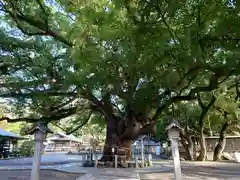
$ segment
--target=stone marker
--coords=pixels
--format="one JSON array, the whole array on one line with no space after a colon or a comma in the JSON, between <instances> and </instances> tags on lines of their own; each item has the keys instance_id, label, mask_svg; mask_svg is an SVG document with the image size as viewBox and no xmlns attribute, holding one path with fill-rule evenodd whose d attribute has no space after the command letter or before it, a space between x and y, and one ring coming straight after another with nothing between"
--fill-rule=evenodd
<instances>
[{"instance_id":1,"label":"stone marker","mask_svg":"<svg viewBox=\"0 0 240 180\"><path fill-rule=\"evenodd\" d=\"M141 161L142 159L141 164L143 168L144 166L144 143L143 142L144 136L142 136L141 139Z\"/></svg>"},{"instance_id":2,"label":"stone marker","mask_svg":"<svg viewBox=\"0 0 240 180\"><path fill-rule=\"evenodd\" d=\"M234 153L235 159L235 161L238 163L240 163L240 153L236 152Z\"/></svg>"},{"instance_id":3,"label":"stone marker","mask_svg":"<svg viewBox=\"0 0 240 180\"><path fill-rule=\"evenodd\" d=\"M29 180L40 180L40 170L41 156L43 148L43 143L47 135L47 133L54 133L48 128L47 123L39 121L40 122L35 123L31 128L26 130L25 134L34 134L35 145L35 149L34 153L32 169L31 174L31 179Z\"/></svg>"},{"instance_id":4,"label":"stone marker","mask_svg":"<svg viewBox=\"0 0 240 180\"><path fill-rule=\"evenodd\" d=\"M117 168L118 164L118 156L116 154L114 160L115 160L115 164L114 167Z\"/></svg>"},{"instance_id":5,"label":"stone marker","mask_svg":"<svg viewBox=\"0 0 240 180\"><path fill-rule=\"evenodd\" d=\"M148 154L148 166L152 166L152 154Z\"/></svg>"},{"instance_id":6,"label":"stone marker","mask_svg":"<svg viewBox=\"0 0 240 180\"><path fill-rule=\"evenodd\" d=\"M177 121L174 121L167 127L169 139L171 140L171 144L172 152L173 162L174 170L175 180L182 180L182 176L181 169L179 153L178 147L179 133L182 129L178 124Z\"/></svg>"},{"instance_id":7,"label":"stone marker","mask_svg":"<svg viewBox=\"0 0 240 180\"><path fill-rule=\"evenodd\" d=\"M139 167L138 160L138 156L136 156L135 159L135 168L138 168Z\"/></svg>"}]
</instances>

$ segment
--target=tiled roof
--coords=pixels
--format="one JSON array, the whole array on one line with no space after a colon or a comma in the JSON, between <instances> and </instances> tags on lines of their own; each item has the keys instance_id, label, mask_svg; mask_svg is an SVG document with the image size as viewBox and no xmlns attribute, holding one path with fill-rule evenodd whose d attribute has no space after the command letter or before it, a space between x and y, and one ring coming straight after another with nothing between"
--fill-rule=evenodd
<instances>
[{"instance_id":1,"label":"tiled roof","mask_svg":"<svg viewBox=\"0 0 240 180\"><path fill-rule=\"evenodd\" d=\"M13 138L20 139L24 139L24 138L11 132L5 130L0 128L0 136L10 137Z\"/></svg>"},{"instance_id":2,"label":"tiled roof","mask_svg":"<svg viewBox=\"0 0 240 180\"><path fill-rule=\"evenodd\" d=\"M78 142L81 142L81 140L72 135L67 135L63 133L59 132L55 133L51 136L46 139L49 140L54 140L52 141L57 140L66 140ZM60 135L60 137L57 136Z\"/></svg>"}]
</instances>

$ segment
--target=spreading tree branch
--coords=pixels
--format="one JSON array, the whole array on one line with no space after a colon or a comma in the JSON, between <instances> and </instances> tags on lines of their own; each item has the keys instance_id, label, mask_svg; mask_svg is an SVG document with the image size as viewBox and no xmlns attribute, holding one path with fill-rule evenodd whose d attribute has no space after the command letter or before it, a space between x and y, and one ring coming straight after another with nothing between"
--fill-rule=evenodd
<instances>
[{"instance_id":1,"label":"spreading tree branch","mask_svg":"<svg viewBox=\"0 0 240 180\"><path fill-rule=\"evenodd\" d=\"M55 111L56 111L62 108L72 102L77 98L74 97L72 98L71 98L56 106L52 107L52 110Z\"/></svg>"},{"instance_id":2,"label":"spreading tree branch","mask_svg":"<svg viewBox=\"0 0 240 180\"><path fill-rule=\"evenodd\" d=\"M217 88L219 84L218 79L218 78L222 77L217 75L219 74L213 74L211 78L210 77L210 82L208 86L198 87L196 87L194 88L189 91L188 95L179 95L172 97L163 104L158 107L153 117L152 116L152 121L157 121L157 120L161 113L173 103L175 103L181 101L189 101L193 100L197 98L196 94L202 92L212 91L213 90Z\"/></svg>"},{"instance_id":3,"label":"spreading tree branch","mask_svg":"<svg viewBox=\"0 0 240 180\"><path fill-rule=\"evenodd\" d=\"M44 79L40 79L31 81L22 81L12 82L0 83L0 88L4 88L2 87L7 88L13 87L16 88L14 87L21 88L35 86L37 85L35 84L44 84L50 79L46 78L42 78Z\"/></svg>"},{"instance_id":4,"label":"spreading tree branch","mask_svg":"<svg viewBox=\"0 0 240 180\"><path fill-rule=\"evenodd\" d=\"M177 44L177 40L179 39L176 34L171 28L169 24L168 25L166 18L165 20L165 16L162 11L159 4L160 4L160 1L158 0L157 1L156 9L161 17L161 18L163 22L167 28L171 37L172 37L172 41L173 40L175 44Z\"/></svg>"},{"instance_id":5,"label":"spreading tree branch","mask_svg":"<svg viewBox=\"0 0 240 180\"><path fill-rule=\"evenodd\" d=\"M197 93L197 98L199 106L203 109L206 108L206 107L202 101L201 99L200 92Z\"/></svg>"},{"instance_id":6,"label":"spreading tree branch","mask_svg":"<svg viewBox=\"0 0 240 180\"><path fill-rule=\"evenodd\" d=\"M33 123L38 121L47 122L56 121L70 116L76 113L77 112L77 108L75 106L74 108L70 108L65 110L66 111L57 112L59 113L54 113L54 115L49 116L45 116L38 118L31 118L27 117L15 118L4 117L0 118L0 122L1 121L5 120L10 123L19 122L24 122Z\"/></svg>"},{"instance_id":7,"label":"spreading tree branch","mask_svg":"<svg viewBox=\"0 0 240 180\"><path fill-rule=\"evenodd\" d=\"M1 116L0 121L4 121L5 120L10 123L19 122L25 122L32 123L39 120L40 119L35 119L29 118L25 117L27 118L12 118L6 117L2 117Z\"/></svg>"},{"instance_id":8,"label":"spreading tree branch","mask_svg":"<svg viewBox=\"0 0 240 180\"><path fill-rule=\"evenodd\" d=\"M24 33L31 36L32 35L39 35L52 36L52 37L68 46L72 47L73 45L73 43L53 30L49 29L47 21L44 21L38 20L34 17L32 17L25 15L19 10L14 3L10 3L11 8L17 12L13 12L8 9L5 5L2 5L5 13L9 14L16 23L19 29ZM38 28L41 31L39 32L29 32L27 31L22 28L19 21L21 21L25 22L34 27Z\"/></svg>"},{"instance_id":9,"label":"spreading tree branch","mask_svg":"<svg viewBox=\"0 0 240 180\"><path fill-rule=\"evenodd\" d=\"M239 83L237 82L235 86L236 90L236 95L235 100L238 100L240 97L240 92L238 87Z\"/></svg>"},{"instance_id":10,"label":"spreading tree branch","mask_svg":"<svg viewBox=\"0 0 240 180\"><path fill-rule=\"evenodd\" d=\"M1 94L0 95L1 98L31 98L35 96L60 96L77 97L78 95L78 93L72 92L62 92L46 91L34 91L36 92L26 93L17 93L13 92Z\"/></svg>"},{"instance_id":11,"label":"spreading tree branch","mask_svg":"<svg viewBox=\"0 0 240 180\"><path fill-rule=\"evenodd\" d=\"M66 129L64 127L60 126L58 122L54 122L56 123L52 123L53 125L65 132L66 132Z\"/></svg>"},{"instance_id":12,"label":"spreading tree branch","mask_svg":"<svg viewBox=\"0 0 240 180\"><path fill-rule=\"evenodd\" d=\"M149 123L143 126L140 130L139 135L146 135L146 134L150 135L151 134L152 135L156 133L156 123L150 122L152 123Z\"/></svg>"},{"instance_id":13,"label":"spreading tree branch","mask_svg":"<svg viewBox=\"0 0 240 180\"><path fill-rule=\"evenodd\" d=\"M88 116L83 123L79 125L75 128L73 130L66 132L67 136L69 134L71 134L75 132L88 123L88 122L91 118L92 113L90 112Z\"/></svg>"},{"instance_id":14,"label":"spreading tree branch","mask_svg":"<svg viewBox=\"0 0 240 180\"><path fill-rule=\"evenodd\" d=\"M199 126L202 127L204 123L204 120L207 114L210 109L214 104L216 100L216 96L215 98L213 95L211 100L205 108L204 106L204 110L203 108L199 119Z\"/></svg>"},{"instance_id":15,"label":"spreading tree branch","mask_svg":"<svg viewBox=\"0 0 240 180\"><path fill-rule=\"evenodd\" d=\"M88 90L83 91L81 95L85 98L87 99L94 104L97 108L105 117L106 118L116 117L115 116L113 113L113 108L109 98L110 98L109 93L108 96L104 96L102 100L98 100L92 93L91 90L87 89Z\"/></svg>"},{"instance_id":16,"label":"spreading tree branch","mask_svg":"<svg viewBox=\"0 0 240 180\"><path fill-rule=\"evenodd\" d=\"M185 73L181 79L181 80L178 81L177 86L179 86L183 83L181 82L185 82L183 81L190 76L191 78L191 76L202 68L202 66L198 66L200 65L196 66L192 68L191 68Z\"/></svg>"},{"instance_id":17,"label":"spreading tree branch","mask_svg":"<svg viewBox=\"0 0 240 180\"><path fill-rule=\"evenodd\" d=\"M36 1L40 7L42 11L46 16L47 18L48 15L43 5L41 0L36 0Z\"/></svg>"},{"instance_id":18,"label":"spreading tree branch","mask_svg":"<svg viewBox=\"0 0 240 180\"><path fill-rule=\"evenodd\" d=\"M181 101L190 101L196 99L196 97L191 94L184 96L179 96L181 95L173 97L166 101L165 103L158 107L154 115L151 119L151 121L157 121L157 120L161 113L173 103Z\"/></svg>"}]
</instances>

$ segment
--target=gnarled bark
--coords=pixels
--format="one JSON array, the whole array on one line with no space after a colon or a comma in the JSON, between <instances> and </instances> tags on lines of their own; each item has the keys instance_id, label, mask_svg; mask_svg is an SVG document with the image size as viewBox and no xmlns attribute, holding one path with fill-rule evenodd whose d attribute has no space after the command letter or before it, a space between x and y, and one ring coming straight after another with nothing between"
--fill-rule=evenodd
<instances>
[{"instance_id":1,"label":"gnarled bark","mask_svg":"<svg viewBox=\"0 0 240 180\"><path fill-rule=\"evenodd\" d=\"M143 126L139 123L135 121L129 120L129 123L126 125L124 120L117 120L113 118L112 119L108 119L107 124L106 140L105 143L103 155L100 161L106 162L107 161L113 161L114 159L114 155L118 155L124 157L125 160L129 160L131 159L132 151L132 142L140 137L141 135L154 133L155 128L155 124L147 124ZM114 152L111 150L114 149Z\"/></svg>"},{"instance_id":2,"label":"gnarled bark","mask_svg":"<svg viewBox=\"0 0 240 180\"><path fill-rule=\"evenodd\" d=\"M204 132L204 123L205 117L206 117L208 112L210 109L214 104L216 100L217 99L213 96L211 100L207 105L206 107L201 100L200 94L198 94L198 102L201 108L202 108L202 112L199 119L200 136L199 139L200 149L200 153L197 159L197 160L202 161L206 160L207 158L207 153L205 137Z\"/></svg>"},{"instance_id":3,"label":"gnarled bark","mask_svg":"<svg viewBox=\"0 0 240 180\"><path fill-rule=\"evenodd\" d=\"M220 133L219 137L220 136L217 144L214 150L213 160L216 161L220 161L221 159L222 153L225 147L226 142L225 133L229 125L227 122L225 123L224 124L220 132Z\"/></svg>"},{"instance_id":4,"label":"gnarled bark","mask_svg":"<svg viewBox=\"0 0 240 180\"><path fill-rule=\"evenodd\" d=\"M198 141L196 136L194 136L193 140L192 138L193 144L193 159L196 160L197 158L197 147Z\"/></svg>"},{"instance_id":5,"label":"gnarled bark","mask_svg":"<svg viewBox=\"0 0 240 180\"><path fill-rule=\"evenodd\" d=\"M183 134L182 131L180 134L181 142L186 152L187 157L186 155L187 160L194 160L193 155L193 144L190 134L186 133L187 134Z\"/></svg>"},{"instance_id":6,"label":"gnarled bark","mask_svg":"<svg viewBox=\"0 0 240 180\"><path fill-rule=\"evenodd\" d=\"M206 142L205 140L204 129L205 128L201 127L200 134L199 142L200 146L200 153L197 159L199 161L205 161L207 157Z\"/></svg>"}]
</instances>

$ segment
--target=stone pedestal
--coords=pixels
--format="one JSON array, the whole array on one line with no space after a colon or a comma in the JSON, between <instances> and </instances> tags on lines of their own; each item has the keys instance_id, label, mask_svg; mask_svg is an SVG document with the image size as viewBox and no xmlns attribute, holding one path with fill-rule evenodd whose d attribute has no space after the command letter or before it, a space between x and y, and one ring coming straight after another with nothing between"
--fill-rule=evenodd
<instances>
[{"instance_id":1,"label":"stone pedestal","mask_svg":"<svg viewBox=\"0 0 240 180\"><path fill-rule=\"evenodd\" d=\"M238 163L240 163L240 153L236 152L234 153L235 159L235 161Z\"/></svg>"},{"instance_id":2,"label":"stone pedestal","mask_svg":"<svg viewBox=\"0 0 240 180\"><path fill-rule=\"evenodd\" d=\"M169 138L171 141L171 148L172 152L173 164L174 170L175 180L182 180L182 176L181 169L179 153L178 144L179 137L180 131L184 131L183 130L178 124L176 120L175 120L167 127Z\"/></svg>"},{"instance_id":3,"label":"stone pedestal","mask_svg":"<svg viewBox=\"0 0 240 180\"><path fill-rule=\"evenodd\" d=\"M172 149L173 164L174 168L175 180L182 180L182 175L181 171L180 160L178 146L178 138L173 138L171 139Z\"/></svg>"},{"instance_id":4,"label":"stone pedestal","mask_svg":"<svg viewBox=\"0 0 240 180\"><path fill-rule=\"evenodd\" d=\"M30 180L39 180L40 178L40 167L42 150L44 149L44 145L43 142L45 139L47 135L47 133L53 133L48 127L47 122L43 121L39 121L35 123L31 128L27 128L23 130L24 134L27 134L34 135L35 145L35 150L33 159L33 163L32 167L31 176Z\"/></svg>"},{"instance_id":5,"label":"stone pedestal","mask_svg":"<svg viewBox=\"0 0 240 180\"><path fill-rule=\"evenodd\" d=\"M41 155L43 144L44 137L44 133L40 131L36 131L34 135L35 137L35 150L33 160L33 162L31 174L31 180L40 180L40 167L41 159Z\"/></svg>"},{"instance_id":6,"label":"stone pedestal","mask_svg":"<svg viewBox=\"0 0 240 180\"><path fill-rule=\"evenodd\" d=\"M142 163L142 167L144 167L144 150L143 137L141 139L141 157Z\"/></svg>"}]
</instances>

